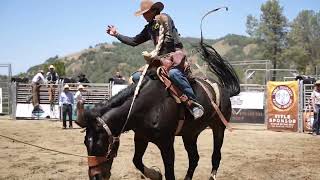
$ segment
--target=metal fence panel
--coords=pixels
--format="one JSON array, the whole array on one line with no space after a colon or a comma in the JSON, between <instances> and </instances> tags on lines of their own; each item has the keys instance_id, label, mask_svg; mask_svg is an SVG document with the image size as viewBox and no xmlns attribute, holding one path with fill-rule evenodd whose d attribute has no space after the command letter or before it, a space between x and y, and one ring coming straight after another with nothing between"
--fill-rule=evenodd
<instances>
[{"instance_id":1,"label":"metal fence panel","mask_svg":"<svg viewBox=\"0 0 320 180\"><path fill-rule=\"evenodd\" d=\"M10 89L10 83L6 82L0 82L0 87L2 90L2 98L1 96L2 102L2 113L0 114L10 115L11 113L11 106Z\"/></svg>"}]
</instances>

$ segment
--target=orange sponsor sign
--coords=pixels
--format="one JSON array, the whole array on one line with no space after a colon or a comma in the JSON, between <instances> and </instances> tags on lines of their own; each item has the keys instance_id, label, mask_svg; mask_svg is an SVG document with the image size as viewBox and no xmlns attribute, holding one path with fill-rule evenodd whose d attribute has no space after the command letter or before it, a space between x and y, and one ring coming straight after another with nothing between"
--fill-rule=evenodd
<instances>
[{"instance_id":1,"label":"orange sponsor sign","mask_svg":"<svg viewBox=\"0 0 320 180\"><path fill-rule=\"evenodd\" d=\"M269 81L267 85L267 128L271 130L280 131L287 130L296 132L298 128L298 105L299 85L297 81L279 82Z\"/></svg>"}]
</instances>

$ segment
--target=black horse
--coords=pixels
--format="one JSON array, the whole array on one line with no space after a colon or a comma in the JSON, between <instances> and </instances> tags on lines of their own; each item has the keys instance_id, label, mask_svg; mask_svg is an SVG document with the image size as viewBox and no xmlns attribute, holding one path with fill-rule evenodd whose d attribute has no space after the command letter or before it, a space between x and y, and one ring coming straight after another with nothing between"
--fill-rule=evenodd
<instances>
[{"instance_id":1,"label":"black horse","mask_svg":"<svg viewBox=\"0 0 320 180\"><path fill-rule=\"evenodd\" d=\"M133 159L134 165L148 178L158 179L150 176L156 171L144 166L142 158L149 142L154 143L160 149L165 168L165 176L168 180L175 179L174 172L174 150L173 146L175 134L180 116L181 106L171 97L161 81L156 76L153 69L151 69L142 84L140 92L134 103L129 120L127 121L128 112L133 99L133 94L136 87L136 84L130 86L108 101L98 104L92 111L85 112L84 117L78 120L78 124L82 127L86 127L85 145L86 145L89 157L89 176L93 179L104 179L110 177L111 165L119 144L118 138L123 131L133 130L135 134L134 140L135 144L135 151ZM199 83L193 83L192 86L195 92L199 102L203 105L205 112L204 116L198 120L193 120L192 116L189 112L185 111L185 122L181 131L179 134L182 138L189 158L189 167L185 179L192 179L194 171L198 164L199 157L197 149L197 139L199 135L205 128L209 127L213 130L214 146L214 151L212 155L212 169L211 173L213 178L218 170L221 158L221 149L224 137L225 126L213 108L209 96ZM222 59L216 51L211 47L201 42L200 46L198 50L204 60L208 62L211 69L219 79L220 99L219 107L225 118L229 119L231 115L231 108L230 97L237 95L240 91L239 82L238 78L230 64ZM210 92L212 97L216 97L212 88L208 83L201 79L197 79L197 82L201 82ZM163 177L159 175L158 178Z\"/></svg>"},{"instance_id":2,"label":"black horse","mask_svg":"<svg viewBox=\"0 0 320 180\"><path fill-rule=\"evenodd\" d=\"M134 103L129 119L127 117L132 102L136 84L131 85L119 93L108 101L102 102L90 111L86 111L83 115L79 115L77 122L80 126L86 128L85 144L87 148L89 168L89 175L90 179L109 179L113 159L116 155L119 145L119 138L121 134L126 131L133 130L135 133L134 139L135 149L133 160L134 165L145 176L152 179L162 179L162 175L153 169L147 167L143 164L142 159L149 142L154 143L160 150L165 169L165 179L170 180L175 179L174 172L174 158L175 160L174 146L175 132L178 126L182 113L185 117L185 122L179 134L182 138L189 158L189 167L184 179L192 179L194 171L198 164L199 158L197 147L197 139L200 133L208 127L212 128L214 141L214 150L212 156L212 167L210 179L214 179L220 164L221 156L221 149L224 137L225 126L211 104L211 100L216 101L216 94L211 85L202 79L198 78L192 85L199 102L203 105L205 112L203 116L198 120L194 120L192 116L188 111L184 111L183 105L177 104L165 88L164 84L159 80L153 67L148 72L141 86L140 92ZM222 59L218 53L210 46L205 44L201 34L201 40L200 45L196 47L202 59L208 63L211 70L219 80L219 97L220 101L216 103L226 119L230 119L231 113L231 106L230 97L237 95L240 91L239 80L234 70L228 62ZM203 86L210 91L210 95L205 92Z\"/></svg>"}]
</instances>

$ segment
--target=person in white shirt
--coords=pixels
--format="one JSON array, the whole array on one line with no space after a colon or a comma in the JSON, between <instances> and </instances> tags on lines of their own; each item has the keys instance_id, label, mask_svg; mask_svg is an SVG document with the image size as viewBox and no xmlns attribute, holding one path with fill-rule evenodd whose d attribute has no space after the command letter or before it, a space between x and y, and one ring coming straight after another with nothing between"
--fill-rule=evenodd
<instances>
[{"instance_id":1,"label":"person in white shirt","mask_svg":"<svg viewBox=\"0 0 320 180\"><path fill-rule=\"evenodd\" d=\"M83 84L82 86L81 83L78 87L78 91L76 93L74 97L76 103L77 111L77 118L81 117L83 112L84 112L84 104L85 100L82 95L82 93L84 90Z\"/></svg>"},{"instance_id":2,"label":"person in white shirt","mask_svg":"<svg viewBox=\"0 0 320 180\"><path fill-rule=\"evenodd\" d=\"M32 103L34 107L34 110L32 111L38 111L40 110L39 106L40 102L40 90L41 84L47 83L46 82L46 80L44 76L44 72L45 71L41 70L33 77L32 82Z\"/></svg>"},{"instance_id":3,"label":"person in white shirt","mask_svg":"<svg viewBox=\"0 0 320 180\"><path fill-rule=\"evenodd\" d=\"M313 135L320 135L320 103L320 80L317 80L315 84L315 86L314 90L311 95L312 104L314 113L313 131Z\"/></svg>"},{"instance_id":4,"label":"person in white shirt","mask_svg":"<svg viewBox=\"0 0 320 180\"><path fill-rule=\"evenodd\" d=\"M84 93L84 86L80 84L78 87L78 90L75 95L74 98L77 104L79 103L84 104L85 99L83 98L82 93L83 91Z\"/></svg>"}]
</instances>

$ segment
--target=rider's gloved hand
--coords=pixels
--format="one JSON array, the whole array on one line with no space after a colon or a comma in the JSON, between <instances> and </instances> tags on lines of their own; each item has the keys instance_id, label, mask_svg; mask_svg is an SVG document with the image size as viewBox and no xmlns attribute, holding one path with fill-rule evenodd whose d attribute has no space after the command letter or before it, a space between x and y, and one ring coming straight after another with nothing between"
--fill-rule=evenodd
<instances>
[{"instance_id":1,"label":"rider's gloved hand","mask_svg":"<svg viewBox=\"0 0 320 180\"><path fill-rule=\"evenodd\" d=\"M151 53L147 52L148 51L143 51L142 54L147 63L150 63L154 58Z\"/></svg>"},{"instance_id":2,"label":"rider's gloved hand","mask_svg":"<svg viewBox=\"0 0 320 180\"><path fill-rule=\"evenodd\" d=\"M115 26L111 25L108 25L107 29L106 30L107 34L111 35L112 36L117 36L119 34Z\"/></svg>"}]
</instances>

